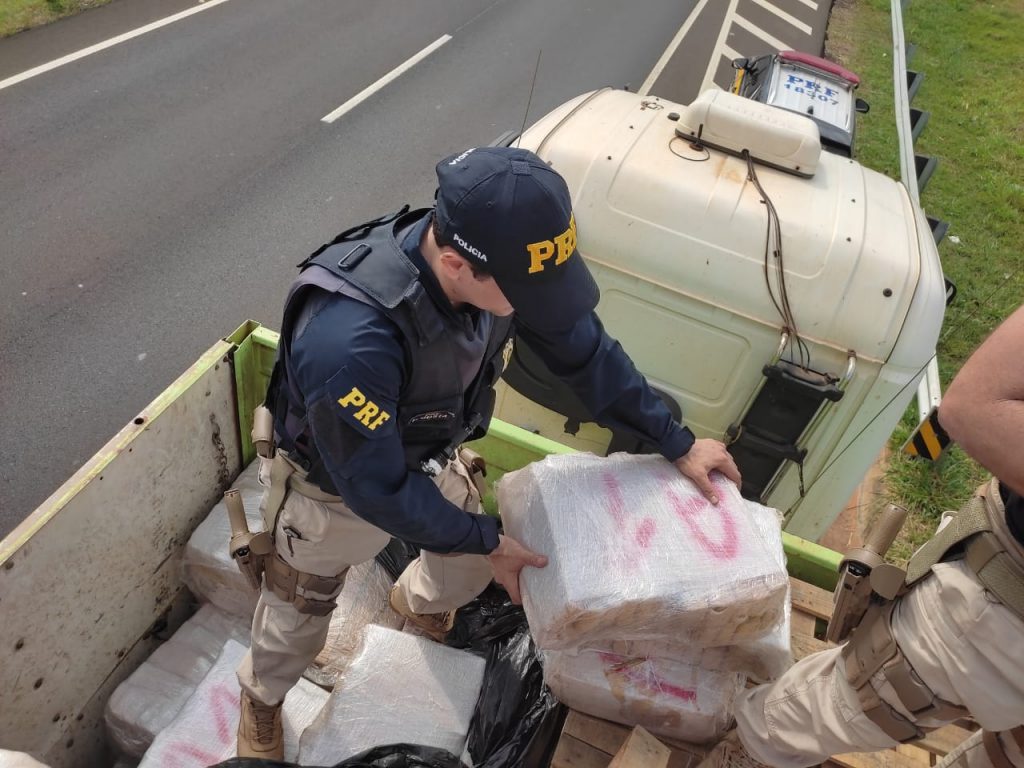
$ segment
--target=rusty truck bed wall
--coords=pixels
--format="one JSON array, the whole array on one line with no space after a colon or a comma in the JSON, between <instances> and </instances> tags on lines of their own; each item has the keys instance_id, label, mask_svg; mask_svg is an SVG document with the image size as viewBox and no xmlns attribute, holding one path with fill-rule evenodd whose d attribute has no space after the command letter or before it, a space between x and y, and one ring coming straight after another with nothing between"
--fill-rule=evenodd
<instances>
[{"instance_id":1,"label":"rusty truck bed wall","mask_svg":"<svg viewBox=\"0 0 1024 768\"><path fill-rule=\"evenodd\" d=\"M158 641L150 631L159 627L182 588L178 571L181 551L190 534L241 468L241 454L233 376L227 359L233 344L218 342L0 543L0 691L0 746L29 752L53 766L100 766L104 751L103 706L110 691L141 662Z\"/></svg>"}]
</instances>

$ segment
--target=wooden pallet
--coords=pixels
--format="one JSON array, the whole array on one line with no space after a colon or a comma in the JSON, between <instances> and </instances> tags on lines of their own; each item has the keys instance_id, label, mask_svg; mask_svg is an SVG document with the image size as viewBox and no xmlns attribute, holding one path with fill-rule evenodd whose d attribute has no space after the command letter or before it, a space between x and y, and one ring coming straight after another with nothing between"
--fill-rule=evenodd
<instances>
[{"instance_id":1,"label":"wooden pallet","mask_svg":"<svg viewBox=\"0 0 1024 768\"><path fill-rule=\"evenodd\" d=\"M565 722L559 742L551 763L551 768L607 768L630 734L631 728L571 710ZM929 768L971 733L963 724L946 726L931 733L921 741L873 753L858 753L835 756L825 764L826 768ZM792 608L792 651L796 660L831 646L821 638L832 608L832 593L791 578ZM708 747L661 739L672 751L668 768L694 768L703 758Z\"/></svg>"}]
</instances>

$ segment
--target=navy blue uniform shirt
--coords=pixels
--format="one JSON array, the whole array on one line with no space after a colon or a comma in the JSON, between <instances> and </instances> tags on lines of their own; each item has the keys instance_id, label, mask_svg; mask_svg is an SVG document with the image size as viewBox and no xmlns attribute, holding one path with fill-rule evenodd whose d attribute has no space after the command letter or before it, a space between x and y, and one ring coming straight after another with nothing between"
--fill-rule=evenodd
<instances>
[{"instance_id":1,"label":"navy blue uniform shirt","mask_svg":"<svg viewBox=\"0 0 1024 768\"><path fill-rule=\"evenodd\" d=\"M336 417L328 423L314 415L338 413L334 405L339 376L359 388L384 411L397 414L406 365L400 331L382 312L359 301L339 295L320 294L310 299L308 320L298 325L290 360L296 386L305 397L314 441L337 490L355 514L393 535L436 553L489 553L499 544L496 519L467 513L446 500L427 475L407 469L400 435L395 427L359 433ZM672 461L689 451L694 435L675 423L666 406L647 384L618 343L609 337L593 312L565 334L542 336L517 323L517 331L555 374L568 383L602 426L628 432L658 446L665 457ZM418 249L420 238L430 217L414 226L403 241L403 248L420 271L422 283L457 332L479 322L480 310L455 311Z\"/></svg>"}]
</instances>

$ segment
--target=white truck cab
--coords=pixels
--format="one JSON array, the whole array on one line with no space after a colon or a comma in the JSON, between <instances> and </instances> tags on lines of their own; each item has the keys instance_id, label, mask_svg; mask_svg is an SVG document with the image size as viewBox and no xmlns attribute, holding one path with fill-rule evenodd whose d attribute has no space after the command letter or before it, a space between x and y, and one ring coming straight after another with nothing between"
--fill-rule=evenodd
<instances>
[{"instance_id":1,"label":"white truck cab","mask_svg":"<svg viewBox=\"0 0 1024 768\"><path fill-rule=\"evenodd\" d=\"M944 313L945 289L938 253L925 216L901 184L850 159L822 151L816 125L809 118L713 89L688 106L607 88L586 94L556 109L525 132L518 145L535 151L565 177L574 201L579 247L603 292L597 311L610 334L619 339L638 367L698 436L726 440L744 476L743 494L784 511L791 533L816 541L835 519L891 434L934 352ZM587 410L518 342L495 411L499 418L564 443L597 453L638 448L587 421Z\"/></svg>"}]
</instances>

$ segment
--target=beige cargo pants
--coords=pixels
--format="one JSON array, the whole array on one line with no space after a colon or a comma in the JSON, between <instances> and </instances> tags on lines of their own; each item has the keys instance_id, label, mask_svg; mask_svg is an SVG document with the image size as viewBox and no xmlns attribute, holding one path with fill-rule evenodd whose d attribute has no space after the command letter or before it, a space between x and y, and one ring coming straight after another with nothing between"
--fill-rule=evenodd
<instances>
[{"instance_id":1,"label":"beige cargo pants","mask_svg":"<svg viewBox=\"0 0 1024 768\"><path fill-rule=\"evenodd\" d=\"M353 566L371 559L387 545L391 535L355 515L343 502L318 502L294 492L289 492L279 515L275 535L276 550L287 563L301 571L330 578ZM264 585L253 617L251 647L236 672L241 686L249 695L265 704L280 703L324 645L331 617L302 614L289 602L282 600ZM488 560L482 555L445 556L424 552L402 574L397 584L416 613L439 613L467 604L484 590L493 576ZM453 461L434 481L446 499L470 513L482 512L480 494L463 459ZM269 461L261 459L260 484L269 488ZM341 592L340 586L333 594L309 593L306 597L331 600ZM301 539L287 536L284 532L285 527L301 533Z\"/></svg>"},{"instance_id":2,"label":"beige cargo pants","mask_svg":"<svg viewBox=\"0 0 1024 768\"><path fill-rule=\"evenodd\" d=\"M934 767L936 768L1007 768L1007 766L1024 766L1024 725L1011 730L994 733L982 730L977 731L948 754ZM999 742L992 746L987 746L984 742L986 738ZM993 751L997 756L994 761L991 756ZM1002 754L1002 759L997 755Z\"/></svg>"},{"instance_id":3,"label":"beige cargo pants","mask_svg":"<svg viewBox=\"0 0 1024 768\"><path fill-rule=\"evenodd\" d=\"M968 709L980 725L989 731L1006 731L1024 723L1024 622L989 595L961 560L933 565L932 572L901 599L893 615L893 635L918 676L937 696ZM893 747L897 743L864 715L842 667L839 647L807 656L775 682L749 689L737 700L736 715L738 736L747 752L756 759L775 768L795 768L814 765L835 754L873 751ZM880 697L914 721L880 673L871 680ZM971 766L990 765L983 750L970 750ZM943 722L921 720L921 726L938 727Z\"/></svg>"}]
</instances>

